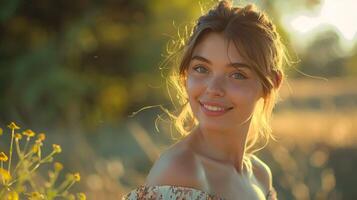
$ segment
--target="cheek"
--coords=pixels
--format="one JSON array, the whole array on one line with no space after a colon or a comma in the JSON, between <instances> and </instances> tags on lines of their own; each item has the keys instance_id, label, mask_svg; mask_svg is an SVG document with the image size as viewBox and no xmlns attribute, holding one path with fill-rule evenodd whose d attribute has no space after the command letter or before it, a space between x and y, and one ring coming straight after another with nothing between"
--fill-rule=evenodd
<instances>
[{"instance_id":1,"label":"cheek","mask_svg":"<svg viewBox=\"0 0 357 200\"><path fill-rule=\"evenodd\" d=\"M239 86L237 86L237 85L229 87L230 91L232 91L228 93L231 94L232 103L242 108L248 108L252 109L257 101L259 100L260 94L260 89L257 84L243 84Z\"/></svg>"},{"instance_id":2,"label":"cheek","mask_svg":"<svg viewBox=\"0 0 357 200\"><path fill-rule=\"evenodd\" d=\"M186 90L188 97L189 103L193 112L193 113L197 113L198 110L200 105L199 104L197 100L200 95L202 95L202 91L204 91L204 85L203 81L197 78L193 77L188 77L186 81Z\"/></svg>"},{"instance_id":3,"label":"cheek","mask_svg":"<svg viewBox=\"0 0 357 200\"><path fill-rule=\"evenodd\" d=\"M186 90L189 97L189 98L193 98L198 95L200 94L200 92L204 86L203 82L199 78L195 78L195 77L190 76L187 78L186 85Z\"/></svg>"}]
</instances>

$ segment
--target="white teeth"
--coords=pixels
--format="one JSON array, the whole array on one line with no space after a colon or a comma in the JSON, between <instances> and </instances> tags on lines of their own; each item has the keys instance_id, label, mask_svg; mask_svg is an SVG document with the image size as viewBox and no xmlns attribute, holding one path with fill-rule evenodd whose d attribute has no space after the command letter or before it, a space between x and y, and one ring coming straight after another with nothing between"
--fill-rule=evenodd
<instances>
[{"instance_id":1,"label":"white teeth","mask_svg":"<svg viewBox=\"0 0 357 200\"><path fill-rule=\"evenodd\" d=\"M224 108L220 107L212 106L203 104L203 106L207 109L211 111L221 111L226 110Z\"/></svg>"}]
</instances>

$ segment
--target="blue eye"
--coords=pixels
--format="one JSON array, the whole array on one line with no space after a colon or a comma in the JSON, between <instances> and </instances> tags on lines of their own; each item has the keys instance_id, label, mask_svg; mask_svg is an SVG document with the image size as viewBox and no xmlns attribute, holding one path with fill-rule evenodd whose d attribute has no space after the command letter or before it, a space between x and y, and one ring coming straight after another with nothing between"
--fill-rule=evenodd
<instances>
[{"instance_id":1,"label":"blue eye","mask_svg":"<svg viewBox=\"0 0 357 200\"><path fill-rule=\"evenodd\" d=\"M235 73L231 75L234 79L245 79L248 78L241 73Z\"/></svg>"},{"instance_id":2,"label":"blue eye","mask_svg":"<svg viewBox=\"0 0 357 200\"><path fill-rule=\"evenodd\" d=\"M201 73L207 73L208 71L205 67L201 66L197 66L193 68L196 72Z\"/></svg>"}]
</instances>

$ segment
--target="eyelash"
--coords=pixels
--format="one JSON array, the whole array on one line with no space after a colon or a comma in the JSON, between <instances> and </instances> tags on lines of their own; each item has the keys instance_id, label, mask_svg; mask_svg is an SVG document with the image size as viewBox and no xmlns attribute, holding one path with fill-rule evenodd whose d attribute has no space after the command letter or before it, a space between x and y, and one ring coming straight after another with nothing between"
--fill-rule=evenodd
<instances>
[{"instance_id":1,"label":"eyelash","mask_svg":"<svg viewBox=\"0 0 357 200\"><path fill-rule=\"evenodd\" d=\"M207 73L208 71L206 68L200 65L193 67L193 70L199 73ZM235 72L237 73L233 73L231 76L232 78L232 75L239 74L241 74L239 75L243 78L241 79L247 79L247 78L244 74L240 72ZM203 69L206 71L204 72L199 72L199 69ZM235 78L233 79L237 79L239 78Z\"/></svg>"},{"instance_id":2,"label":"eyelash","mask_svg":"<svg viewBox=\"0 0 357 200\"><path fill-rule=\"evenodd\" d=\"M194 70L199 73L202 73L200 72L199 71L198 69L204 69L207 73L208 70L204 67L200 65L193 67Z\"/></svg>"}]
</instances>

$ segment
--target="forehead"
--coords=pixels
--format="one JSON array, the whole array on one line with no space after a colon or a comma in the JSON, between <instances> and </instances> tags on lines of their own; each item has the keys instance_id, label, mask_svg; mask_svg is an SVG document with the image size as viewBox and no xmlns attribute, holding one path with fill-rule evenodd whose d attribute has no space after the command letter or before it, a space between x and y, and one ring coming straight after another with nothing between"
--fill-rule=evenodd
<instances>
[{"instance_id":1,"label":"forehead","mask_svg":"<svg viewBox=\"0 0 357 200\"><path fill-rule=\"evenodd\" d=\"M202 36L199 41L196 45L193 51L192 56L192 57L197 56L201 56L207 58L213 62L222 63L232 63L236 62L245 63L245 61L243 57L242 57L234 44L232 40L227 40L222 33L211 32Z\"/></svg>"}]
</instances>

